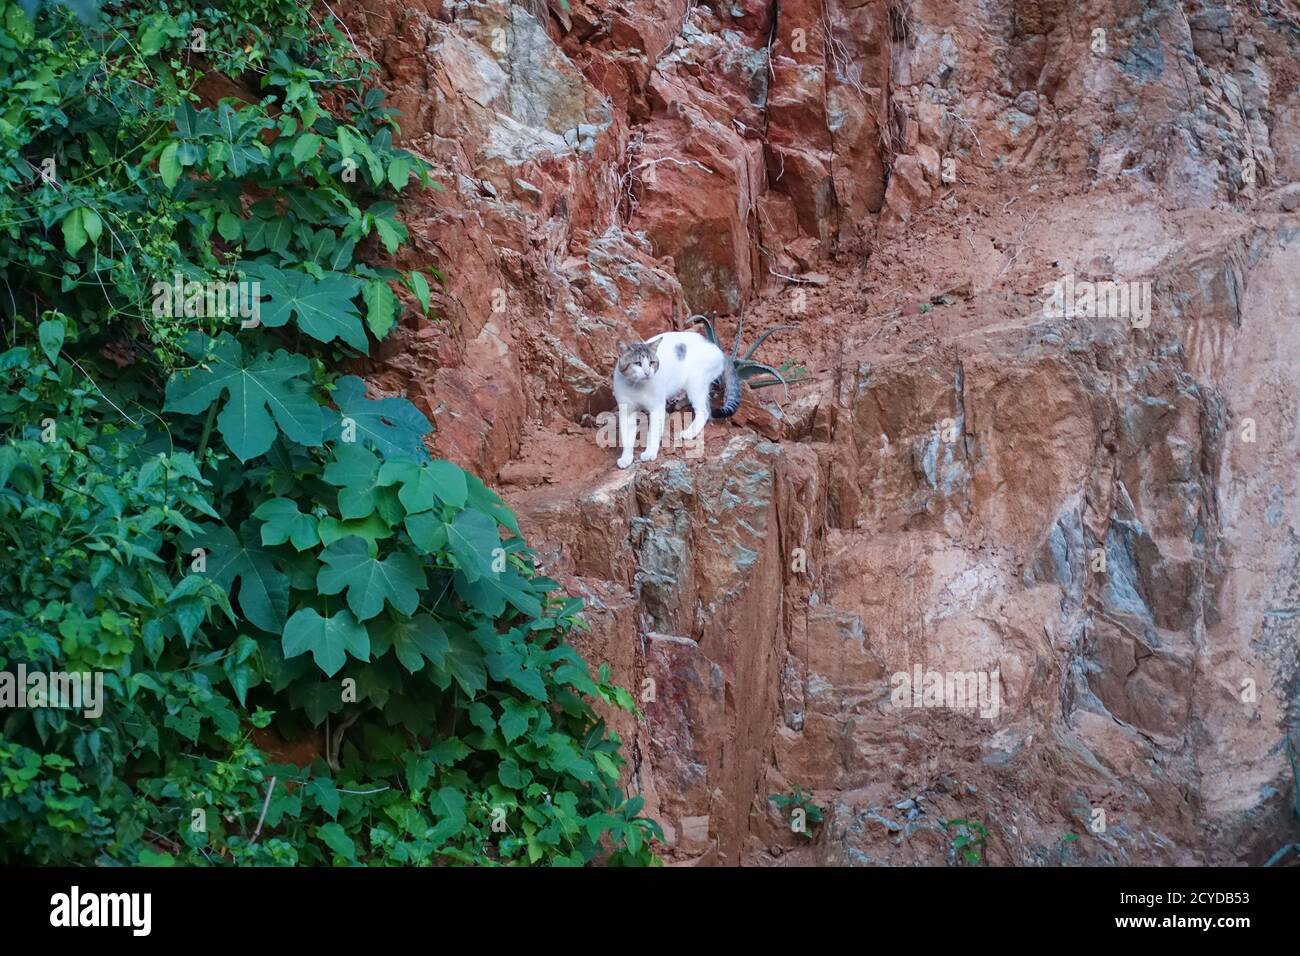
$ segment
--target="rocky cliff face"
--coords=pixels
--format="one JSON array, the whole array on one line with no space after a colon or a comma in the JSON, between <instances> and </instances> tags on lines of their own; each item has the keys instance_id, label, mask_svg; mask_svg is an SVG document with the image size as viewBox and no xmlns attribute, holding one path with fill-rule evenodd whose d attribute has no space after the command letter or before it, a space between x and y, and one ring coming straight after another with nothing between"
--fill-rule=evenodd
<instances>
[{"instance_id":1,"label":"rocky cliff face","mask_svg":"<svg viewBox=\"0 0 1300 956\"><path fill-rule=\"evenodd\" d=\"M414 242L404 266L435 264L448 273L435 321L407 324L366 372L377 392L405 392L436 421L435 450L484 476L508 497L549 573L589 603L584 649L641 698L644 718L615 720L632 760L629 784L664 827L672 861L723 863L952 863L950 818L983 822L990 863L1261 863L1285 838L1292 789L1283 742L1300 720L1300 385L1300 17L1291 3L1151 0L746 0L708 5L679 0L361 1L343 15L402 112L404 145L431 160L445 189L405 209ZM622 473L601 438L616 339L681 327L688 313L713 311L728 334L743 314L747 338L784 323L760 355L799 362L809 373L789 390L751 391L735 421L708 426L702 451L679 448ZM826 812L808 839L768 797L797 787Z\"/></svg>"}]
</instances>

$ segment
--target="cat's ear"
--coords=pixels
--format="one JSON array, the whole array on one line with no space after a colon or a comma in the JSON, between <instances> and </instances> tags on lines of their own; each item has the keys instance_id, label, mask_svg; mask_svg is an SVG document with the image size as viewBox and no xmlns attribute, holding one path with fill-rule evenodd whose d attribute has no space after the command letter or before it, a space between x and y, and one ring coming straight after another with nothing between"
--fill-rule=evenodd
<instances>
[{"instance_id":1,"label":"cat's ear","mask_svg":"<svg viewBox=\"0 0 1300 956\"><path fill-rule=\"evenodd\" d=\"M631 343L621 338L616 341L616 354L620 355L620 356L626 353L630 347Z\"/></svg>"}]
</instances>

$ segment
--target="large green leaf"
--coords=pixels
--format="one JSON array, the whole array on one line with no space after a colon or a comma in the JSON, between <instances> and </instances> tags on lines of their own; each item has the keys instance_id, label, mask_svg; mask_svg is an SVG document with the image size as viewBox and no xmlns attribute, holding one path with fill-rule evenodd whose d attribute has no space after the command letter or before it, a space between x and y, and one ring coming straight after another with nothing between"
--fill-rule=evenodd
<instances>
[{"instance_id":1,"label":"large green leaf","mask_svg":"<svg viewBox=\"0 0 1300 956\"><path fill-rule=\"evenodd\" d=\"M292 238L293 230L290 220L282 214L264 217L253 216L243 227L245 239L245 249L250 252L266 250L287 256L289 242Z\"/></svg>"},{"instance_id":2,"label":"large green leaf","mask_svg":"<svg viewBox=\"0 0 1300 956\"><path fill-rule=\"evenodd\" d=\"M405 517L405 525L411 540L420 551L427 554L439 554L447 549L447 525L433 512L423 512Z\"/></svg>"},{"instance_id":3,"label":"large green leaf","mask_svg":"<svg viewBox=\"0 0 1300 956\"><path fill-rule=\"evenodd\" d=\"M346 376L339 379L332 397L338 409L338 421L327 428L327 438L347 445L352 431L354 442L368 444L386 458L411 454L421 461L429 457L423 443L423 436L432 430L432 426L413 404L402 398L367 399L365 382L357 376Z\"/></svg>"},{"instance_id":4,"label":"large green leaf","mask_svg":"<svg viewBox=\"0 0 1300 956\"><path fill-rule=\"evenodd\" d=\"M437 460L422 464L406 460L386 461L380 469L378 484L385 486L400 483L399 499L407 514L415 514L435 508L440 502L458 508L464 507L468 496L465 472L452 463L444 460Z\"/></svg>"},{"instance_id":5,"label":"large green leaf","mask_svg":"<svg viewBox=\"0 0 1300 956\"><path fill-rule=\"evenodd\" d=\"M342 797L334 781L328 777L314 777L305 788L315 801L331 818L336 819L342 804Z\"/></svg>"},{"instance_id":6,"label":"large green leaf","mask_svg":"<svg viewBox=\"0 0 1300 956\"><path fill-rule=\"evenodd\" d=\"M187 340L186 351L201 362L196 368L175 373L167 384L164 410L198 415L225 393L230 397L215 422L228 447L243 462L267 452L274 440L277 426L287 437L300 444L316 447L322 443L323 418L321 406L309 395L309 383L301 378L309 371L308 358L278 350L273 353L259 353L250 361L245 357L242 346L227 332L214 341L194 334Z\"/></svg>"},{"instance_id":7,"label":"large green leaf","mask_svg":"<svg viewBox=\"0 0 1300 956\"><path fill-rule=\"evenodd\" d=\"M400 306L397 298L386 281L381 279L372 279L366 285L363 291L363 299L366 305L366 323L377 340L383 340L392 327L397 318Z\"/></svg>"},{"instance_id":8,"label":"large green leaf","mask_svg":"<svg viewBox=\"0 0 1300 956\"><path fill-rule=\"evenodd\" d=\"M325 467L324 478L329 484L339 487L338 500L340 514L343 519L358 519L367 517L375 511L379 489L379 473L380 463L373 453L360 445L339 444L334 448L333 458Z\"/></svg>"},{"instance_id":9,"label":"large green leaf","mask_svg":"<svg viewBox=\"0 0 1300 956\"><path fill-rule=\"evenodd\" d=\"M179 142L170 142L162 151L159 158L159 168L161 179L170 191L174 188L182 173L182 166L178 156L181 146Z\"/></svg>"},{"instance_id":10,"label":"large green leaf","mask_svg":"<svg viewBox=\"0 0 1300 956\"><path fill-rule=\"evenodd\" d=\"M282 639L284 657L291 658L310 651L316 663L327 676L331 677L343 667L348 653L365 662L370 656L370 645L367 631L348 610L342 609L327 617L322 615L313 608L307 607L297 611L284 625Z\"/></svg>"},{"instance_id":11,"label":"large green leaf","mask_svg":"<svg viewBox=\"0 0 1300 956\"><path fill-rule=\"evenodd\" d=\"M487 675L482 651L478 643L468 634L458 627L451 625L446 628L448 639L448 649L444 659L444 682L448 676L455 680L468 697L472 698L486 688Z\"/></svg>"},{"instance_id":12,"label":"large green leaf","mask_svg":"<svg viewBox=\"0 0 1300 956\"><path fill-rule=\"evenodd\" d=\"M297 138L293 145L291 152L292 157L297 163L302 164L315 157L319 150L322 140L321 136L311 133L304 133Z\"/></svg>"},{"instance_id":13,"label":"large green leaf","mask_svg":"<svg viewBox=\"0 0 1300 956\"><path fill-rule=\"evenodd\" d=\"M258 647L257 641L246 635L241 635L230 647L222 662L224 672L241 705L245 705L247 692L250 687L261 682L261 677L250 664L249 659L256 651Z\"/></svg>"},{"instance_id":14,"label":"large green leaf","mask_svg":"<svg viewBox=\"0 0 1300 956\"><path fill-rule=\"evenodd\" d=\"M437 741L432 744L427 752L427 756L434 765L449 766L469 755L473 751L458 738L452 737Z\"/></svg>"},{"instance_id":15,"label":"large green leaf","mask_svg":"<svg viewBox=\"0 0 1300 956\"><path fill-rule=\"evenodd\" d=\"M424 572L414 557L404 552L398 551L381 560L373 557L365 540L355 535L349 535L328 546L319 556L324 564L318 575L318 589L323 594L337 594L346 589L348 605L361 621L369 620L381 612L386 601L402 614L411 615L419 604L418 591L426 585Z\"/></svg>"},{"instance_id":16,"label":"large green leaf","mask_svg":"<svg viewBox=\"0 0 1300 956\"><path fill-rule=\"evenodd\" d=\"M371 553L377 553L377 545L379 541L392 536L392 527L377 513L361 519L352 519L341 521L330 516L321 519L318 529L321 540L327 546L349 536L357 536L369 542Z\"/></svg>"},{"instance_id":17,"label":"large green leaf","mask_svg":"<svg viewBox=\"0 0 1300 956\"><path fill-rule=\"evenodd\" d=\"M327 273L320 280L302 271L277 268L263 263L246 263L242 265L247 274L260 280L262 295L271 298L261 304L261 323L273 327L283 326L294 316L301 330L322 342L330 342L337 338L363 353L368 352L368 342L355 299L363 284L362 280L340 273Z\"/></svg>"},{"instance_id":18,"label":"large green leaf","mask_svg":"<svg viewBox=\"0 0 1300 956\"><path fill-rule=\"evenodd\" d=\"M542 612L540 602L528 589L528 580L514 570L508 569L502 572L490 573L471 582L463 573L456 573L454 583L457 594L468 603L487 616L495 618L503 614L508 603L524 614L536 617Z\"/></svg>"},{"instance_id":19,"label":"large green leaf","mask_svg":"<svg viewBox=\"0 0 1300 956\"><path fill-rule=\"evenodd\" d=\"M333 851L347 860L353 862L357 860L355 844L353 840L339 824L333 822L320 826L317 830L317 836Z\"/></svg>"},{"instance_id":20,"label":"large green leaf","mask_svg":"<svg viewBox=\"0 0 1300 956\"><path fill-rule=\"evenodd\" d=\"M186 544L187 555L192 548L202 548L204 568L200 573L209 577L228 592L237 579L240 584L238 602L249 622L266 631L277 633L283 627L288 607L288 579L276 566L273 556L261 545L256 521L243 524L239 537L226 526L212 526L204 529L200 535Z\"/></svg>"},{"instance_id":21,"label":"large green leaf","mask_svg":"<svg viewBox=\"0 0 1300 956\"><path fill-rule=\"evenodd\" d=\"M510 684L539 701L546 702L548 698L541 672L527 658L527 647L520 644L518 630L504 635L498 634L492 624L475 631L474 635L485 652L485 662L492 678L496 681Z\"/></svg>"},{"instance_id":22,"label":"large green leaf","mask_svg":"<svg viewBox=\"0 0 1300 956\"><path fill-rule=\"evenodd\" d=\"M529 771L522 769L514 758L507 758L498 765L498 778L501 784L512 789L523 789L532 781L532 775Z\"/></svg>"},{"instance_id":23,"label":"large green leaf","mask_svg":"<svg viewBox=\"0 0 1300 956\"><path fill-rule=\"evenodd\" d=\"M438 846L460 834L467 822L465 812L466 799L462 793L448 786L430 795L429 805L431 809L440 816L439 822L425 834L425 839L433 845Z\"/></svg>"},{"instance_id":24,"label":"large green leaf","mask_svg":"<svg viewBox=\"0 0 1300 956\"><path fill-rule=\"evenodd\" d=\"M219 132L213 111L208 109L199 112L187 101L183 101L177 105L174 116L177 135L184 139L215 135Z\"/></svg>"},{"instance_id":25,"label":"large green leaf","mask_svg":"<svg viewBox=\"0 0 1300 956\"><path fill-rule=\"evenodd\" d=\"M42 349L52 366L56 363L65 338L65 326L62 320L56 319L41 321L38 332L39 341Z\"/></svg>"},{"instance_id":26,"label":"large green leaf","mask_svg":"<svg viewBox=\"0 0 1300 956\"><path fill-rule=\"evenodd\" d=\"M296 502L291 499L281 497L265 501L255 509L254 516L265 521L260 532L263 545L274 546L290 540L296 550L301 551L314 547L320 540L317 531L317 519L313 516L300 513Z\"/></svg>"},{"instance_id":27,"label":"large green leaf","mask_svg":"<svg viewBox=\"0 0 1300 956\"><path fill-rule=\"evenodd\" d=\"M401 664L412 674L422 670L426 659L439 669L443 669L449 645L447 634L442 625L428 614L420 613L408 619L386 616L368 625L371 635L371 645L377 657L392 648Z\"/></svg>"},{"instance_id":28,"label":"large green leaf","mask_svg":"<svg viewBox=\"0 0 1300 956\"><path fill-rule=\"evenodd\" d=\"M413 271L408 274L407 285L416 296L422 307L424 314L428 313L431 302L431 295L427 279L419 271Z\"/></svg>"},{"instance_id":29,"label":"large green leaf","mask_svg":"<svg viewBox=\"0 0 1300 956\"><path fill-rule=\"evenodd\" d=\"M458 566L467 580L473 583L482 577L494 575L493 564L500 555L502 545L495 521L475 509L460 512L446 528L448 544Z\"/></svg>"},{"instance_id":30,"label":"large green leaf","mask_svg":"<svg viewBox=\"0 0 1300 956\"><path fill-rule=\"evenodd\" d=\"M399 246L408 240L408 232L406 228L397 218L397 206L389 200L372 205L367 212L382 243L389 254L394 253Z\"/></svg>"},{"instance_id":31,"label":"large green leaf","mask_svg":"<svg viewBox=\"0 0 1300 956\"><path fill-rule=\"evenodd\" d=\"M500 523L516 535L521 534L514 513L504 503L501 498L493 492L474 474L465 471L464 475L467 487L467 500L470 505L493 516Z\"/></svg>"},{"instance_id":32,"label":"large green leaf","mask_svg":"<svg viewBox=\"0 0 1300 956\"><path fill-rule=\"evenodd\" d=\"M506 696L501 702L503 712L499 722L502 733L507 744L511 743L526 731L532 718L537 714L537 707Z\"/></svg>"}]
</instances>

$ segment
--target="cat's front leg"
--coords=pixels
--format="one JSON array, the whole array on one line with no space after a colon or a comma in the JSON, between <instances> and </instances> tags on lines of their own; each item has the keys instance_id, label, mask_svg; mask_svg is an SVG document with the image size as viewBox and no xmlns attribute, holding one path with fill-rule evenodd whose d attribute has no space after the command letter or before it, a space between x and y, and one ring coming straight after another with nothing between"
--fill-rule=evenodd
<instances>
[{"instance_id":1,"label":"cat's front leg","mask_svg":"<svg viewBox=\"0 0 1300 956\"><path fill-rule=\"evenodd\" d=\"M634 407L627 404L620 404L618 409L619 417L619 430L622 453L617 462L618 467L624 469L632 465L637 428L637 415Z\"/></svg>"},{"instance_id":2,"label":"cat's front leg","mask_svg":"<svg viewBox=\"0 0 1300 956\"><path fill-rule=\"evenodd\" d=\"M649 426L645 451L640 456L641 461L652 461L656 459L659 451L666 414L666 407L662 405L656 408L649 411Z\"/></svg>"}]
</instances>

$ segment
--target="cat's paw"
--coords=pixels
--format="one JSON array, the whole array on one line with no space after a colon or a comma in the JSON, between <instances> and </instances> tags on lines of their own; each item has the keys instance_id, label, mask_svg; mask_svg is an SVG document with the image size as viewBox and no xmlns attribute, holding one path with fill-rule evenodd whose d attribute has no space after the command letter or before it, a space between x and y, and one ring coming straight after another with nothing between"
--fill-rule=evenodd
<instances>
[{"instance_id":1,"label":"cat's paw","mask_svg":"<svg viewBox=\"0 0 1300 956\"><path fill-rule=\"evenodd\" d=\"M646 450L639 457L642 462L647 462L656 460L658 452L654 451Z\"/></svg>"},{"instance_id":2,"label":"cat's paw","mask_svg":"<svg viewBox=\"0 0 1300 956\"><path fill-rule=\"evenodd\" d=\"M625 469L632 465L633 457L631 453L628 453L619 458L616 465L621 469Z\"/></svg>"}]
</instances>

